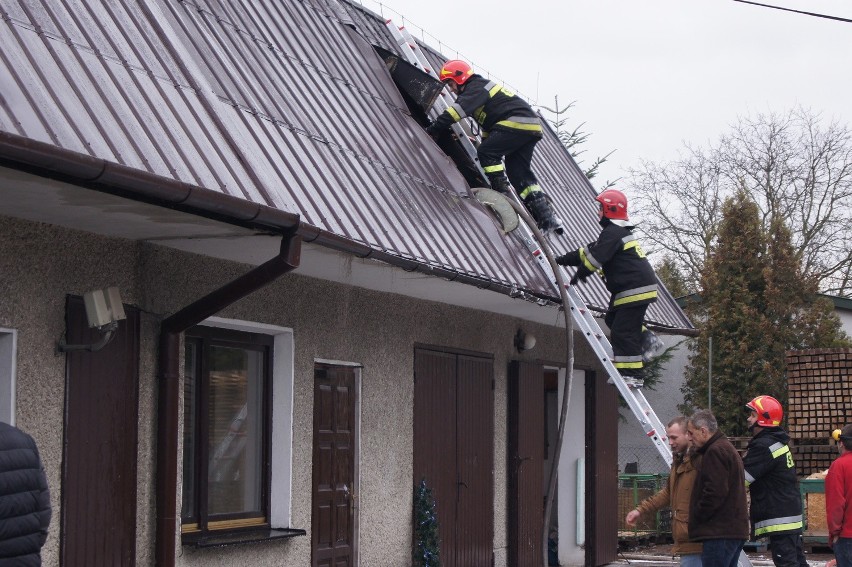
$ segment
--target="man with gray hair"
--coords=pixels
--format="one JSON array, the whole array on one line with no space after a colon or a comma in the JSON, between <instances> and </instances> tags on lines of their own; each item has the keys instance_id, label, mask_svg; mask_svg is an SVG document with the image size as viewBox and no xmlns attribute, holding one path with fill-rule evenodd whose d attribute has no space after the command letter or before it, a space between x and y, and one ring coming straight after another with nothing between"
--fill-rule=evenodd
<instances>
[{"instance_id":1,"label":"man with gray hair","mask_svg":"<svg viewBox=\"0 0 852 567\"><path fill-rule=\"evenodd\" d=\"M717 420L709 410L698 410L690 417L687 427L687 433L701 459L701 466L696 477L690 501L689 516L689 540L702 542L702 567L736 567L741 550L750 533L743 462L736 450L724 434L718 430Z\"/></svg>"}]
</instances>

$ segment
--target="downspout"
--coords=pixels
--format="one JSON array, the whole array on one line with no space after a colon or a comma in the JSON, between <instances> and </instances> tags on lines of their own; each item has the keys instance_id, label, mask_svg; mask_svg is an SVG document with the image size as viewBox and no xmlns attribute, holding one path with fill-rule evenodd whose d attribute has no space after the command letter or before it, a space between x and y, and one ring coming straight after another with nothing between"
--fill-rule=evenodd
<instances>
[{"instance_id":1,"label":"downspout","mask_svg":"<svg viewBox=\"0 0 852 567\"><path fill-rule=\"evenodd\" d=\"M159 373L156 493L156 535L155 564L159 567L173 567L175 563L176 533L178 529L177 520L178 440L177 436L180 399L180 366L182 358L180 350L180 334L230 305L269 284L282 275L299 267L302 238L296 234L297 225L291 231L283 235L279 254L275 257L168 317L161 324L159 359Z\"/></svg>"}]
</instances>

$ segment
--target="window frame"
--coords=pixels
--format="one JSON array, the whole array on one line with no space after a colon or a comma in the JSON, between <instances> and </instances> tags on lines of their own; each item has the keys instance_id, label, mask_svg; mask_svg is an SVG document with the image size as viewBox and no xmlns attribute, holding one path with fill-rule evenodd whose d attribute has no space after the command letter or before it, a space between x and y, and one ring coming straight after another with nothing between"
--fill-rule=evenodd
<instances>
[{"instance_id":1,"label":"window frame","mask_svg":"<svg viewBox=\"0 0 852 567\"><path fill-rule=\"evenodd\" d=\"M0 405L0 420L14 426L16 422L16 374L17 344L17 329L0 327Z\"/></svg>"},{"instance_id":2,"label":"window frame","mask_svg":"<svg viewBox=\"0 0 852 567\"><path fill-rule=\"evenodd\" d=\"M197 326L241 331L270 336L273 341L271 376L272 384L269 398L273 409L271 417L271 459L269 529L259 535L257 530L239 532L233 537L228 537L234 531L216 530L221 537L200 538L197 534L185 533L181 523L182 544L200 547L226 545L262 541L272 538L306 535L306 531L292 526L292 509L294 378L295 374L294 357L294 341L292 328L248 321L216 317L210 317Z\"/></svg>"},{"instance_id":3,"label":"window frame","mask_svg":"<svg viewBox=\"0 0 852 567\"><path fill-rule=\"evenodd\" d=\"M191 344L196 345L197 358L194 371L201 379L196 391L195 427L197 434L193 457L196 464L194 472L195 500L190 516L181 515L181 529L184 534L201 537L230 530L270 527L271 454L272 450L271 431L272 370L274 355L274 341L268 335L243 331L204 326L190 328L185 334L185 350ZM210 390L209 354L213 347L237 348L260 353L262 362L262 380L263 395L260 405L262 442L259 463L261 476L260 497L260 510L221 514L211 514L209 508L209 470L210 458L209 437L211 433L209 421L203 418L207 415Z\"/></svg>"}]
</instances>

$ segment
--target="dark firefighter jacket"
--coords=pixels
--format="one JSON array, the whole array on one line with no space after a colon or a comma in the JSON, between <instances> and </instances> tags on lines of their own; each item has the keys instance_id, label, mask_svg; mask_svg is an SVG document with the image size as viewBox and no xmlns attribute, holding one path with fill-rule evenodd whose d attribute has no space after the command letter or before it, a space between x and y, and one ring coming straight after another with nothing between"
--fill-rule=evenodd
<instances>
[{"instance_id":1,"label":"dark firefighter jacket","mask_svg":"<svg viewBox=\"0 0 852 567\"><path fill-rule=\"evenodd\" d=\"M40 550L46 539L51 515L50 497L45 474L35 442L29 435L8 424L0 422L0 565L13 565L23 567L41 566Z\"/></svg>"},{"instance_id":2,"label":"dark firefighter jacket","mask_svg":"<svg viewBox=\"0 0 852 567\"><path fill-rule=\"evenodd\" d=\"M439 133L459 121L469 116L474 118L481 125L484 135L495 128L515 132L521 132L541 137L542 129L540 119L527 102L497 83L475 74L468 79L454 103L443 112L427 130L432 135Z\"/></svg>"},{"instance_id":3,"label":"dark firefighter jacket","mask_svg":"<svg viewBox=\"0 0 852 567\"><path fill-rule=\"evenodd\" d=\"M620 307L641 305L656 301L657 295L657 282L653 269L632 232L632 226L624 227L613 223L607 219L602 219L603 229L596 242L560 257L557 262L562 265L579 266L575 277L581 280L596 272L600 272L604 277L606 286L612 295L610 302L610 309L616 309Z\"/></svg>"},{"instance_id":4,"label":"dark firefighter jacket","mask_svg":"<svg viewBox=\"0 0 852 567\"><path fill-rule=\"evenodd\" d=\"M789 436L781 427L770 427L762 430L751 439L743 460L746 482L751 494L751 507L750 516L755 537L801 532L803 528L802 513L802 503L792 454L788 445Z\"/></svg>"}]
</instances>

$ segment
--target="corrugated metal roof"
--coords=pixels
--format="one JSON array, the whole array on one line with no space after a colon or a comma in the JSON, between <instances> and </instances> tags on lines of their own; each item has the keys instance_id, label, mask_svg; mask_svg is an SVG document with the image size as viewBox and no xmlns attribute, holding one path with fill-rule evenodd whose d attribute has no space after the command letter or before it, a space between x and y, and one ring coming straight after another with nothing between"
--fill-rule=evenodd
<instances>
[{"instance_id":1,"label":"corrugated metal roof","mask_svg":"<svg viewBox=\"0 0 852 567\"><path fill-rule=\"evenodd\" d=\"M0 35L0 129L61 148L301 215L305 222L382 252L457 273L552 295L550 284L516 239L501 237L491 216L468 197L468 187L457 170L410 116L404 101L371 43L395 50L381 18L359 7L330 0L219 0L114 2L110 0L24 0L1 5L4 31ZM564 218L578 221L569 231L594 239L594 209L586 201L593 191L555 137L542 142L535 164ZM667 306L650 313L657 321L676 327L689 326L679 309ZM576 212L589 209L592 222ZM590 287L596 304L601 291Z\"/></svg>"}]
</instances>

